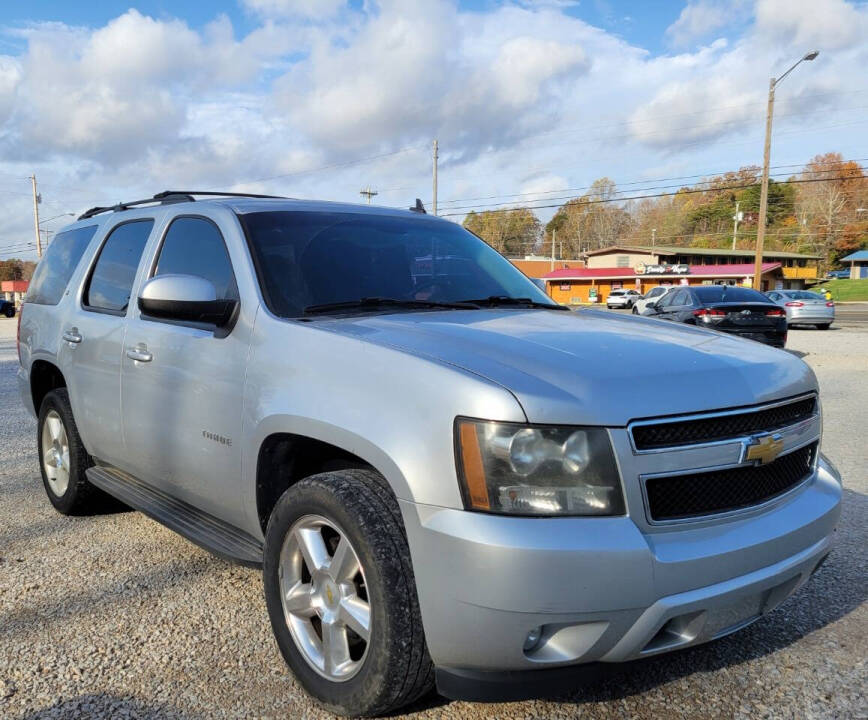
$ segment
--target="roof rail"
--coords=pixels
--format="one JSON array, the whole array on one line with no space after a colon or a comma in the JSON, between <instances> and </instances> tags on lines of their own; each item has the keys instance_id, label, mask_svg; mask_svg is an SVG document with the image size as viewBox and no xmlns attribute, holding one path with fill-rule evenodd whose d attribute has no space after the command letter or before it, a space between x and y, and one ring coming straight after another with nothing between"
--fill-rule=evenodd
<instances>
[{"instance_id":1,"label":"roof rail","mask_svg":"<svg viewBox=\"0 0 868 720\"><path fill-rule=\"evenodd\" d=\"M152 204L172 204L182 202L195 202L195 195L206 196L244 197L266 199L287 199L281 196L246 193L210 191L185 191L167 190L156 194L151 198L120 203L113 206L97 206L89 209L76 218L82 220L91 218L99 214L112 211L116 212L126 210L136 206Z\"/></svg>"}]
</instances>

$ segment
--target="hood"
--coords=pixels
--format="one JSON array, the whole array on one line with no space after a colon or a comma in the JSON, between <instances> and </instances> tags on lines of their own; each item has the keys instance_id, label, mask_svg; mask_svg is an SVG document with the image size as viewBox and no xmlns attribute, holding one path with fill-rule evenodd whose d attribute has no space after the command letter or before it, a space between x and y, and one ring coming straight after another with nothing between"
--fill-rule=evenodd
<instances>
[{"instance_id":1,"label":"hood","mask_svg":"<svg viewBox=\"0 0 868 720\"><path fill-rule=\"evenodd\" d=\"M713 410L756 404L816 390L816 380L808 365L790 353L726 334L659 320L588 310L572 312L511 309L484 309L371 315L317 320L317 328L447 363L484 377L510 390L521 404L529 422L623 426L634 419Z\"/></svg>"}]
</instances>

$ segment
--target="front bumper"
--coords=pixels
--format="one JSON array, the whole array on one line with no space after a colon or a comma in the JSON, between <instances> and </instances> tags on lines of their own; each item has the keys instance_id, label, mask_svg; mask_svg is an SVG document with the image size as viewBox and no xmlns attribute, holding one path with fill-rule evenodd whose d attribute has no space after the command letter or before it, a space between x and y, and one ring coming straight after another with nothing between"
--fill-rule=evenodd
<instances>
[{"instance_id":1,"label":"front bumper","mask_svg":"<svg viewBox=\"0 0 868 720\"><path fill-rule=\"evenodd\" d=\"M593 670L585 664L629 661L711 640L737 630L775 607L803 584L828 554L840 511L841 484L834 470L823 461L803 488L759 514L700 527L644 532L628 517L532 519L487 515L401 502L412 553L427 644L445 695L472 698L471 686L499 688L498 678L507 678L503 697L512 697L508 687L519 688L518 676L532 678L535 687L544 668L573 681ZM542 626L542 641L530 651L523 650L528 632Z\"/></svg>"}]
</instances>

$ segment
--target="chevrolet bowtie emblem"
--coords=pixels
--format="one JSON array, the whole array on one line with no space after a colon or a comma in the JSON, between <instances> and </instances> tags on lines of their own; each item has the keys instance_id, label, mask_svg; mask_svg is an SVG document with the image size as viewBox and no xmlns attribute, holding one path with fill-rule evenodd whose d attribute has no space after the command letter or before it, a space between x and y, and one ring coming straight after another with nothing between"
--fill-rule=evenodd
<instances>
[{"instance_id":1,"label":"chevrolet bowtie emblem","mask_svg":"<svg viewBox=\"0 0 868 720\"><path fill-rule=\"evenodd\" d=\"M760 465L766 464L773 461L779 455L784 445L781 434L773 434L775 435L754 436L747 441L744 446L743 457L743 462L748 461L753 461Z\"/></svg>"}]
</instances>

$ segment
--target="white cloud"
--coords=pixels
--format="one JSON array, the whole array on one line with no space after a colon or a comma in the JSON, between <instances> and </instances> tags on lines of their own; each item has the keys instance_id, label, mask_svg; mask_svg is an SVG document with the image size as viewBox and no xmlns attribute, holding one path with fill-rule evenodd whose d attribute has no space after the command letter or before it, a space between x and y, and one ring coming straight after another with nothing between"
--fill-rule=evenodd
<instances>
[{"instance_id":1,"label":"white cloud","mask_svg":"<svg viewBox=\"0 0 868 720\"><path fill-rule=\"evenodd\" d=\"M286 18L297 17L315 19L324 19L333 17L340 10L346 6L348 0L242 0L244 6L253 13L268 18Z\"/></svg>"},{"instance_id":2,"label":"white cloud","mask_svg":"<svg viewBox=\"0 0 868 720\"><path fill-rule=\"evenodd\" d=\"M683 47L698 39L704 38L711 33L727 26L736 20L745 4L744 0L689 0L675 22L667 28L666 34L676 46Z\"/></svg>"},{"instance_id":3,"label":"white cloud","mask_svg":"<svg viewBox=\"0 0 868 720\"><path fill-rule=\"evenodd\" d=\"M842 0L824 0L820 4L814 0L756 0L756 30L762 36L793 48L799 48L795 53L803 53L816 48L825 52L852 47L859 44L865 45L868 34L868 6L862 4L857 6Z\"/></svg>"},{"instance_id":4,"label":"white cloud","mask_svg":"<svg viewBox=\"0 0 868 720\"><path fill-rule=\"evenodd\" d=\"M864 148L864 68L868 62L866 5L827 0L821 8L800 0L758 0L753 23L747 5L726 38L673 54L656 54L576 18L566 2L521 0L465 11L450 0L367 0L361 5L335 1L246 0L252 31L242 37L224 15L196 29L182 19L153 18L133 9L98 27L72 27L59 22L35 24L18 31L0 30L25 46L19 54L0 56L0 172L11 178L38 172L47 208L58 213L148 194L173 186L235 189L355 201L360 188L371 184L383 204L407 207L418 196L430 203L432 138L440 139L440 210L468 204L450 199L537 193L584 187L605 174L620 183L647 177L710 172L760 162L767 80L816 45L821 58L793 73L778 93L773 150L778 161L797 162L831 149L859 158ZM0 179L8 236L30 238L27 189ZM673 41L712 37L724 21L685 11L667 35ZM712 4L697 0L688 9Z\"/></svg>"}]
</instances>

